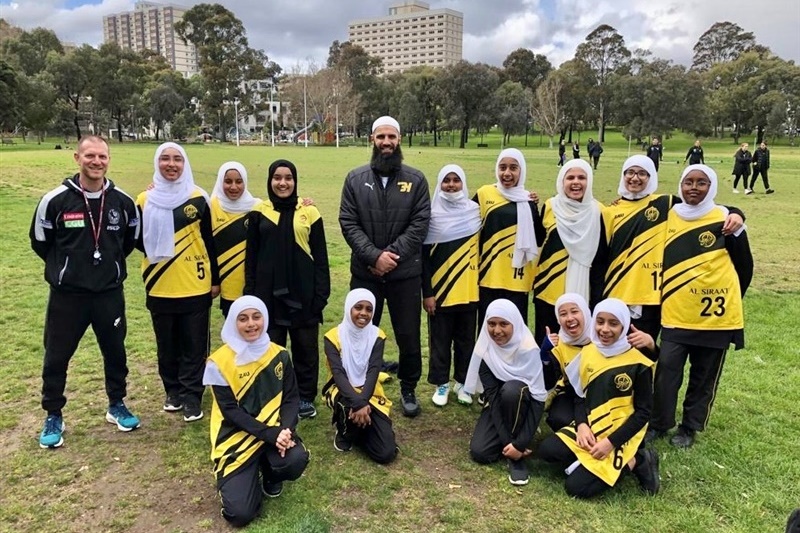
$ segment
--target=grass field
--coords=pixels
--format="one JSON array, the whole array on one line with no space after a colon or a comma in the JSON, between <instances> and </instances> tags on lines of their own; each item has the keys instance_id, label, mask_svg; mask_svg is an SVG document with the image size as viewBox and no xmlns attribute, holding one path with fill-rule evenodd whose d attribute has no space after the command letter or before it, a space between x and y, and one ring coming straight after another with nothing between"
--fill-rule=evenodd
<instances>
[{"instance_id":1,"label":"grass field","mask_svg":"<svg viewBox=\"0 0 800 533\"><path fill-rule=\"evenodd\" d=\"M472 464L466 450L479 407L466 408L453 403L440 410L430 402L432 387L422 382L417 390L424 407L421 417L407 421L396 409L394 418L401 454L389 468L374 465L358 453L342 454L333 451L328 409L320 405L317 419L300 423L299 431L313 455L306 473L276 500L266 501L262 517L246 530L256 532L394 531L691 532L779 532L792 508L800 506L800 422L800 351L795 338L800 319L800 148L773 147L771 183L777 194L732 195L730 172L735 145L730 142L704 142L708 160L721 177L719 202L744 209L756 264L753 284L745 299L747 349L729 353L710 424L692 449L678 452L663 440L656 445L661 455L662 492L655 498L643 497L632 478L593 502L571 500L564 492L562 472L533 460L531 483L519 489L508 485L504 463L489 467ZM40 450L37 440L44 414L39 406L43 319L47 295L42 263L29 248L28 230L37 199L75 169L71 150L54 151L51 143L0 146L0 297L0 324L4 333L0 383L0 531L122 531L215 532L229 529L219 515L208 454L208 418L192 425L161 411L163 394L156 366L155 344L139 271L140 253L131 254L126 292L129 326L129 405L142 420L143 428L127 435L106 423L101 359L90 331L72 361L67 387L65 447L56 451ZM197 183L210 191L220 163L238 159L248 168L252 193L265 196L265 172L273 159L288 158L298 165L300 195L313 197L325 220L334 283L322 333L339 322L348 282L349 250L338 229L337 214L342 180L348 170L368 160L368 148L239 147L215 144L186 146ZM440 167L453 161L465 168L471 190L493 181L493 168L500 144L489 137L490 149L404 148L407 163L421 169L433 182ZM110 178L133 196L152 179L154 145L112 145ZM524 150L528 163L527 186L546 198L555 192L557 150L538 147L538 137ZM613 200L628 143L611 133L595 176L594 195L602 201ZM658 191L675 194L684 156L693 139L681 135L667 141ZM212 348L220 346L221 313L212 312ZM397 359L394 343L389 341L387 359ZM396 383L387 387L393 400L400 396Z\"/></svg>"}]
</instances>

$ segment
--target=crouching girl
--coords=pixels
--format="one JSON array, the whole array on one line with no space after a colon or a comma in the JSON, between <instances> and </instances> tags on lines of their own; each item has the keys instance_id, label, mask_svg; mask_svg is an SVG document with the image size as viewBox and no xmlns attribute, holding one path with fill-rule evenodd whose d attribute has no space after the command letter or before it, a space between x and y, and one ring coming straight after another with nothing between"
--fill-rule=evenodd
<instances>
[{"instance_id":1,"label":"crouching girl","mask_svg":"<svg viewBox=\"0 0 800 533\"><path fill-rule=\"evenodd\" d=\"M271 342L267 333L268 315L265 303L253 296L243 296L233 302L220 335L225 344L208 359L203 382L211 387L213 399L210 428L211 440L211 457L214 464L218 490L222 501L222 516L234 526L244 526L253 520L261 510L262 496L276 497L281 494L284 481L298 479L309 461L309 454L295 430L298 421L299 395L290 356L283 347Z\"/></svg>"},{"instance_id":2,"label":"crouching girl","mask_svg":"<svg viewBox=\"0 0 800 533\"><path fill-rule=\"evenodd\" d=\"M385 343L385 333L372 323L375 304L375 296L367 289L354 289L346 296L343 319L339 326L328 331L324 338L324 346L330 377L323 389L323 396L333 411L333 423L335 427L334 448L341 452L350 451L353 445L360 447L372 460L382 464L390 463L398 453L390 415L391 402L385 395L379 379Z\"/></svg>"}]
</instances>

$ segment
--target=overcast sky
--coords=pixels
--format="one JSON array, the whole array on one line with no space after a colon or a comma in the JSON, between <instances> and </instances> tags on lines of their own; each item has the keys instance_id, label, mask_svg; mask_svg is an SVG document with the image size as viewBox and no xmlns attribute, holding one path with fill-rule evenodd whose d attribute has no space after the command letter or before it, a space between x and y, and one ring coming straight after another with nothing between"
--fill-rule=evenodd
<instances>
[{"instance_id":1,"label":"overcast sky","mask_svg":"<svg viewBox=\"0 0 800 533\"><path fill-rule=\"evenodd\" d=\"M606 23L617 29L630 49L647 48L656 56L690 66L693 47L700 35L716 21L731 21L754 33L758 43L767 46L778 56L800 63L800 0L790 0L585 0L430 0L431 9L448 7L464 13L464 60L500 65L511 51L523 46L544 55L556 66L573 57L576 46L599 24ZM311 60L323 65L332 40L347 40L347 25L350 20L386 15L393 0L221 0L245 25L251 46L262 49L286 71ZM54 30L61 40L77 43L102 44L102 16L134 9L134 0L0 0L0 17L27 30L40 26ZM201 2L183 1L173 4L190 6Z\"/></svg>"}]
</instances>

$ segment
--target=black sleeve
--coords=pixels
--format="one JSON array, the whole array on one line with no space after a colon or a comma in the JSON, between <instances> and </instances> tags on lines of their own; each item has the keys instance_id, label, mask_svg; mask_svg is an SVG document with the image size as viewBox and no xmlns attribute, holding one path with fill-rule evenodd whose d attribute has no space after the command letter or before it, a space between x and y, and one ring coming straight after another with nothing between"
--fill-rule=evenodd
<instances>
[{"instance_id":1,"label":"black sleeve","mask_svg":"<svg viewBox=\"0 0 800 533\"><path fill-rule=\"evenodd\" d=\"M385 339L379 337L376 340L371 353L365 378L365 382L360 395L362 399L368 402L374 393L375 387L377 383L383 362L383 357L385 345Z\"/></svg>"},{"instance_id":2,"label":"black sleeve","mask_svg":"<svg viewBox=\"0 0 800 533\"><path fill-rule=\"evenodd\" d=\"M244 270L245 276L245 281L243 291L243 295L250 295L254 294L260 243L260 232L259 223L261 216L259 212L255 211L251 211L247 216L247 227L245 253L245 266Z\"/></svg>"},{"instance_id":3,"label":"black sleeve","mask_svg":"<svg viewBox=\"0 0 800 533\"><path fill-rule=\"evenodd\" d=\"M653 372L652 368L648 367L636 376L634 382L633 400L634 412L621 426L608 437L615 448L618 448L627 442L649 422L653 404Z\"/></svg>"},{"instance_id":4,"label":"black sleeve","mask_svg":"<svg viewBox=\"0 0 800 533\"><path fill-rule=\"evenodd\" d=\"M125 257L129 256L135 248L141 229L141 219L135 205L132 201L128 200L125 205L126 211L126 225L123 243L123 253Z\"/></svg>"},{"instance_id":5,"label":"black sleeve","mask_svg":"<svg viewBox=\"0 0 800 533\"><path fill-rule=\"evenodd\" d=\"M416 256L420 251L424 240L428 233L431 209L430 204L430 198L427 181L424 178L417 181L415 197L412 208L409 215L409 222L402 234L397 237L387 248L393 251L400 256L400 262Z\"/></svg>"},{"instance_id":6,"label":"black sleeve","mask_svg":"<svg viewBox=\"0 0 800 533\"><path fill-rule=\"evenodd\" d=\"M738 237L731 235L725 237L725 245L738 276L742 298L744 296L752 280L754 267L754 263L749 243L749 239L746 231L742 231Z\"/></svg>"},{"instance_id":7,"label":"black sleeve","mask_svg":"<svg viewBox=\"0 0 800 533\"><path fill-rule=\"evenodd\" d=\"M327 305L330 294L330 275L326 241L324 230L323 219L320 218L311 225L309 240L309 244L314 264L314 298L312 306L312 311L314 315L319 317L320 322L322 322L322 312Z\"/></svg>"},{"instance_id":8,"label":"black sleeve","mask_svg":"<svg viewBox=\"0 0 800 533\"><path fill-rule=\"evenodd\" d=\"M541 248L546 238L546 231L543 222L546 207L546 203L544 201L541 210L541 215L537 209L536 205L530 202L532 210L534 229L536 239L538 247Z\"/></svg>"},{"instance_id":9,"label":"black sleeve","mask_svg":"<svg viewBox=\"0 0 800 533\"><path fill-rule=\"evenodd\" d=\"M146 252L144 248L143 238L144 228L144 224L143 211L141 206L137 204L136 207L140 230L135 244L135 248L142 252L142 253L146 255Z\"/></svg>"},{"instance_id":10,"label":"black sleeve","mask_svg":"<svg viewBox=\"0 0 800 533\"><path fill-rule=\"evenodd\" d=\"M231 388L227 386L213 385L211 387L213 396L219 407L224 419L243 431L247 432L263 442L274 444L278 433L272 436L272 433L267 426L253 417L243 409L239 405Z\"/></svg>"},{"instance_id":11,"label":"black sleeve","mask_svg":"<svg viewBox=\"0 0 800 533\"><path fill-rule=\"evenodd\" d=\"M423 298L426 298L435 296L432 286L432 274L433 276L430 253L433 246L430 244L424 244L422 248L422 294Z\"/></svg>"},{"instance_id":12,"label":"black sleeve","mask_svg":"<svg viewBox=\"0 0 800 533\"><path fill-rule=\"evenodd\" d=\"M479 368L479 376L484 389L484 396L487 400L487 403L492 402L502 386L503 382L496 378L485 362L486 361L481 361Z\"/></svg>"},{"instance_id":13,"label":"black sleeve","mask_svg":"<svg viewBox=\"0 0 800 533\"><path fill-rule=\"evenodd\" d=\"M596 254L590 269L590 301L588 302L590 310L593 310L596 304L602 300L603 293L605 286L605 277L609 260L609 249L603 219L601 214L600 221L600 237Z\"/></svg>"},{"instance_id":14,"label":"black sleeve","mask_svg":"<svg viewBox=\"0 0 800 533\"><path fill-rule=\"evenodd\" d=\"M46 228L39 219L38 212L42 201L41 199L34 212L29 234L32 249L41 259L46 261L47 256L49 251L52 246L55 239L55 228L58 222L57 220L52 220L50 214L51 205L48 203L46 217L48 223L52 224L53 228ZM40 241L37 237L37 231L42 232L44 239Z\"/></svg>"},{"instance_id":15,"label":"black sleeve","mask_svg":"<svg viewBox=\"0 0 800 533\"><path fill-rule=\"evenodd\" d=\"M299 391L291 359L288 355L284 361L283 379L282 377L283 387L282 400L280 408L280 427L270 427L269 430L274 430L274 436L271 442L275 442L282 428L289 428L294 433L299 420L299 401L300 403Z\"/></svg>"},{"instance_id":16,"label":"black sleeve","mask_svg":"<svg viewBox=\"0 0 800 533\"><path fill-rule=\"evenodd\" d=\"M200 222L200 228L201 234L208 256L211 273L211 285L216 286L220 285L220 278L216 248L213 236L210 205L207 206Z\"/></svg>"},{"instance_id":17,"label":"black sleeve","mask_svg":"<svg viewBox=\"0 0 800 533\"><path fill-rule=\"evenodd\" d=\"M738 208L733 206L725 206L731 214L737 214L742 217L743 221L747 220L746 219L744 212ZM681 203L679 198L677 203Z\"/></svg>"},{"instance_id":18,"label":"black sleeve","mask_svg":"<svg viewBox=\"0 0 800 533\"><path fill-rule=\"evenodd\" d=\"M354 192L352 188L349 174L344 183L340 204L339 221L343 236L348 245L359 261L369 266L374 266L383 251L374 245L364 230L361 224Z\"/></svg>"},{"instance_id":19,"label":"black sleeve","mask_svg":"<svg viewBox=\"0 0 800 533\"><path fill-rule=\"evenodd\" d=\"M684 163L687 159L688 160L692 153L692 148L689 148L685 157Z\"/></svg>"},{"instance_id":20,"label":"black sleeve","mask_svg":"<svg viewBox=\"0 0 800 533\"><path fill-rule=\"evenodd\" d=\"M340 352L329 339L324 338L324 350L336 385L343 398L345 405L355 410L360 409L367 405L374 391L382 363L385 340L381 338L376 339L370 358L364 384L361 393L356 392L349 380L341 360Z\"/></svg>"}]
</instances>

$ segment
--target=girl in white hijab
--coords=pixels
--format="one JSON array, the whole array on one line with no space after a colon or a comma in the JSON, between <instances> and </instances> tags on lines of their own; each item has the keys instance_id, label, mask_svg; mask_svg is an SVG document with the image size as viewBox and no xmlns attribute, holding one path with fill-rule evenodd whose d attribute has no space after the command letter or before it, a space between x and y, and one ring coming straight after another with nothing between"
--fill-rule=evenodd
<instances>
[{"instance_id":1,"label":"girl in white hijab","mask_svg":"<svg viewBox=\"0 0 800 533\"><path fill-rule=\"evenodd\" d=\"M210 200L212 226L218 262L221 266L220 307L224 316L227 316L228 309L234 300L242 295L245 281L245 269L244 265L247 233L246 216L260 200L253 197L248 188L248 173L241 163L230 161L219 166L217 178Z\"/></svg>"},{"instance_id":2,"label":"girl in white hijab","mask_svg":"<svg viewBox=\"0 0 800 533\"><path fill-rule=\"evenodd\" d=\"M566 163L559 172L556 183L557 195L546 201L542 211L542 220L547 233L538 259L537 272L534 282L535 330L536 338L544 338L546 326L556 331L558 324L554 319L554 305L558 297L566 292L577 293L590 302L590 273L602 236L601 204L594 199L592 194L593 174L591 166L583 159L575 159Z\"/></svg>"},{"instance_id":3,"label":"girl in white hijab","mask_svg":"<svg viewBox=\"0 0 800 533\"><path fill-rule=\"evenodd\" d=\"M333 411L332 422L336 429L334 437L334 449L340 452L349 452L353 445L359 446L373 460L382 465L391 462L396 456L397 448L390 415L391 401L386 397L379 379L386 337L383 331L372 323L375 305L375 296L367 289L355 289L346 295L343 318L339 326L330 330L324 335L324 348L330 376L322 392L327 404Z\"/></svg>"},{"instance_id":4,"label":"girl in white hijab","mask_svg":"<svg viewBox=\"0 0 800 533\"><path fill-rule=\"evenodd\" d=\"M478 235L481 225L479 206L470 199L465 174L461 166L450 164L440 170L433 196L428 234L423 245L422 287L423 307L428 314L428 327L430 351L428 382L436 387L432 399L434 404L442 408L449 400L451 360L455 384L453 389L460 404L471 405L472 397L463 390L467 367L474 346L477 321L478 283Z\"/></svg>"},{"instance_id":5,"label":"girl in white hijab","mask_svg":"<svg viewBox=\"0 0 800 533\"><path fill-rule=\"evenodd\" d=\"M470 444L470 453L474 461L485 464L493 462L505 456L509 463L509 481L516 486L528 483L528 470L523 459L531 453L531 443L541 418L547 393L544 386L539 349L530 331L526 326L518 309L511 301L500 299L489 304L474 350L467 375L465 388L469 393L484 392L485 404L477 423Z\"/></svg>"},{"instance_id":6,"label":"girl in white hijab","mask_svg":"<svg viewBox=\"0 0 800 533\"><path fill-rule=\"evenodd\" d=\"M261 491L272 498L281 495L283 482L298 479L308 463L309 454L296 432L299 407L299 395L290 356L284 348L271 342L267 329L269 319L267 309L261 300L253 296L243 296L233 302L220 334L225 344L211 355L206 363L203 383L211 388L213 400L210 427L211 454L222 504L222 516L234 526L243 527L257 516L261 507ZM257 498L251 497L255 490Z\"/></svg>"}]
</instances>

